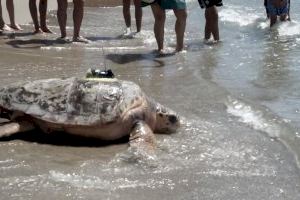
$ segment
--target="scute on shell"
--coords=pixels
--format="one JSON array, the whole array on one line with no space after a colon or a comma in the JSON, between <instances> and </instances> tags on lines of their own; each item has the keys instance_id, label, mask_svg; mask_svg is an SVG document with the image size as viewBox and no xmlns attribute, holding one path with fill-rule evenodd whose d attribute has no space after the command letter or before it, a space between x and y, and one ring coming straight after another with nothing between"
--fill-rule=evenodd
<instances>
[{"instance_id":1,"label":"scute on shell","mask_svg":"<svg viewBox=\"0 0 300 200\"><path fill-rule=\"evenodd\" d=\"M120 109L124 99L124 94L121 81L105 82L74 78L69 78L67 79L51 79L22 83L0 88L0 106L10 110L20 111L42 120L57 123L76 125L83 125L104 124L113 122L119 118L121 113Z\"/></svg>"}]
</instances>

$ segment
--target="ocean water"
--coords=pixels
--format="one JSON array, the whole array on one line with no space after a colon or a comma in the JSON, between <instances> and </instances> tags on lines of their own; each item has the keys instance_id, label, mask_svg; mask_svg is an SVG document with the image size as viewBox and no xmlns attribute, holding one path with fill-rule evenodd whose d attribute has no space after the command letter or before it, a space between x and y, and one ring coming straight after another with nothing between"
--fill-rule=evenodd
<instances>
[{"instance_id":1,"label":"ocean water","mask_svg":"<svg viewBox=\"0 0 300 200\"><path fill-rule=\"evenodd\" d=\"M300 199L300 175L299 171L300 143L299 117L300 113L299 66L300 23L299 2L293 1L291 5L292 22L280 23L270 30L261 0L246 1L227 0L219 11L219 21L221 42L213 45L203 44L204 12L200 8L196 0L187 1L188 16L185 40L186 51L171 56L159 57L153 51L157 45L152 31L154 19L149 7L144 8L142 33L129 39L122 38L124 24L121 7L106 8L92 7L85 9L85 16L81 33L93 42L89 44L60 44L54 40L60 35L31 35L32 25L23 25L25 31L20 33L0 35L0 84L4 85L18 81L58 77L83 76L88 68L111 68L119 79L131 80L139 84L147 94L163 104L177 111L184 123L177 133L170 135L157 135L158 146L155 158L141 157L128 149L127 140L109 144L93 140L56 135L52 136L43 134L37 131L0 139L0 199L219 199L238 200L242 199L295 200ZM165 30L165 45L167 49L174 50L176 41L174 31L175 19L172 11L168 11ZM50 12L48 23L55 33L59 33L55 12ZM72 21L70 8L68 22L68 33L72 35Z\"/></svg>"}]
</instances>

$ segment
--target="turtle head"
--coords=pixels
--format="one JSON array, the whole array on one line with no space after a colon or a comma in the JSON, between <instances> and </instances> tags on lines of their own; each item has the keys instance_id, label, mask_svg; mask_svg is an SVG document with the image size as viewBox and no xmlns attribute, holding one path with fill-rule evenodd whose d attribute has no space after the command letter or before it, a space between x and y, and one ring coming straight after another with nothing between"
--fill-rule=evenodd
<instances>
[{"instance_id":1,"label":"turtle head","mask_svg":"<svg viewBox=\"0 0 300 200\"><path fill-rule=\"evenodd\" d=\"M176 131L179 128L180 124L180 120L178 115L172 110L162 106L163 105L157 104L156 109L156 121L155 132L162 133L172 133Z\"/></svg>"}]
</instances>

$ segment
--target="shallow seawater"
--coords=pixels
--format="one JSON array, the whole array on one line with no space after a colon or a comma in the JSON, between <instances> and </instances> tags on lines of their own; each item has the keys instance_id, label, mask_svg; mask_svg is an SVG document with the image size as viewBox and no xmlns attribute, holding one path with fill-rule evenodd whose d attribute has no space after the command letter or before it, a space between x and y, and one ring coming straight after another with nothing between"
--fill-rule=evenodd
<instances>
[{"instance_id":1,"label":"shallow seawater","mask_svg":"<svg viewBox=\"0 0 300 200\"><path fill-rule=\"evenodd\" d=\"M156 45L152 29L154 21L150 8L144 8L142 33L130 39L121 38L124 26L121 7L107 8L87 8L81 33L93 42L89 44L61 44L55 41L57 35L30 35L31 26L26 24L24 33L8 34L0 35L0 84L3 85L19 81L58 77L83 76L88 68L111 68L119 79L131 80L139 84L147 94L163 104L178 112L184 123L177 133L169 135L157 135L158 146L155 157L141 156L128 147L126 139L110 144L98 141L66 136L48 136L38 132L21 134L0 140L0 199L232 199L300 199L300 175L297 160L300 154L299 121L299 58L300 15L295 12L300 6L299 2L292 2L292 22L280 23L270 31L265 16L263 3L257 0L252 3L235 0L227 0L219 11L222 42L214 45L207 45L203 43L204 14L196 1L188 1L188 15L185 52L159 58L153 51ZM167 11L165 46L169 49L175 48L174 19L173 12ZM59 32L54 12L50 14L49 25L57 33ZM69 10L68 33L72 32L71 10Z\"/></svg>"}]
</instances>

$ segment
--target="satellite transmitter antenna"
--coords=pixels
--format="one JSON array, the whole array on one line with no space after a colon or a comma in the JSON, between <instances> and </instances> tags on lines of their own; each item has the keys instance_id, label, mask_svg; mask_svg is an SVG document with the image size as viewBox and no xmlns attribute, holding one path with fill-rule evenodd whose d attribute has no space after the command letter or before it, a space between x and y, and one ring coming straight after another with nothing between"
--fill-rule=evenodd
<instances>
[{"instance_id":1,"label":"satellite transmitter antenna","mask_svg":"<svg viewBox=\"0 0 300 200\"><path fill-rule=\"evenodd\" d=\"M102 52L104 59L104 70L98 69L94 69L92 68L90 69L88 75L87 73L87 78L113 78L115 77L111 69L107 69L106 63L106 59L104 49L102 45Z\"/></svg>"}]
</instances>

